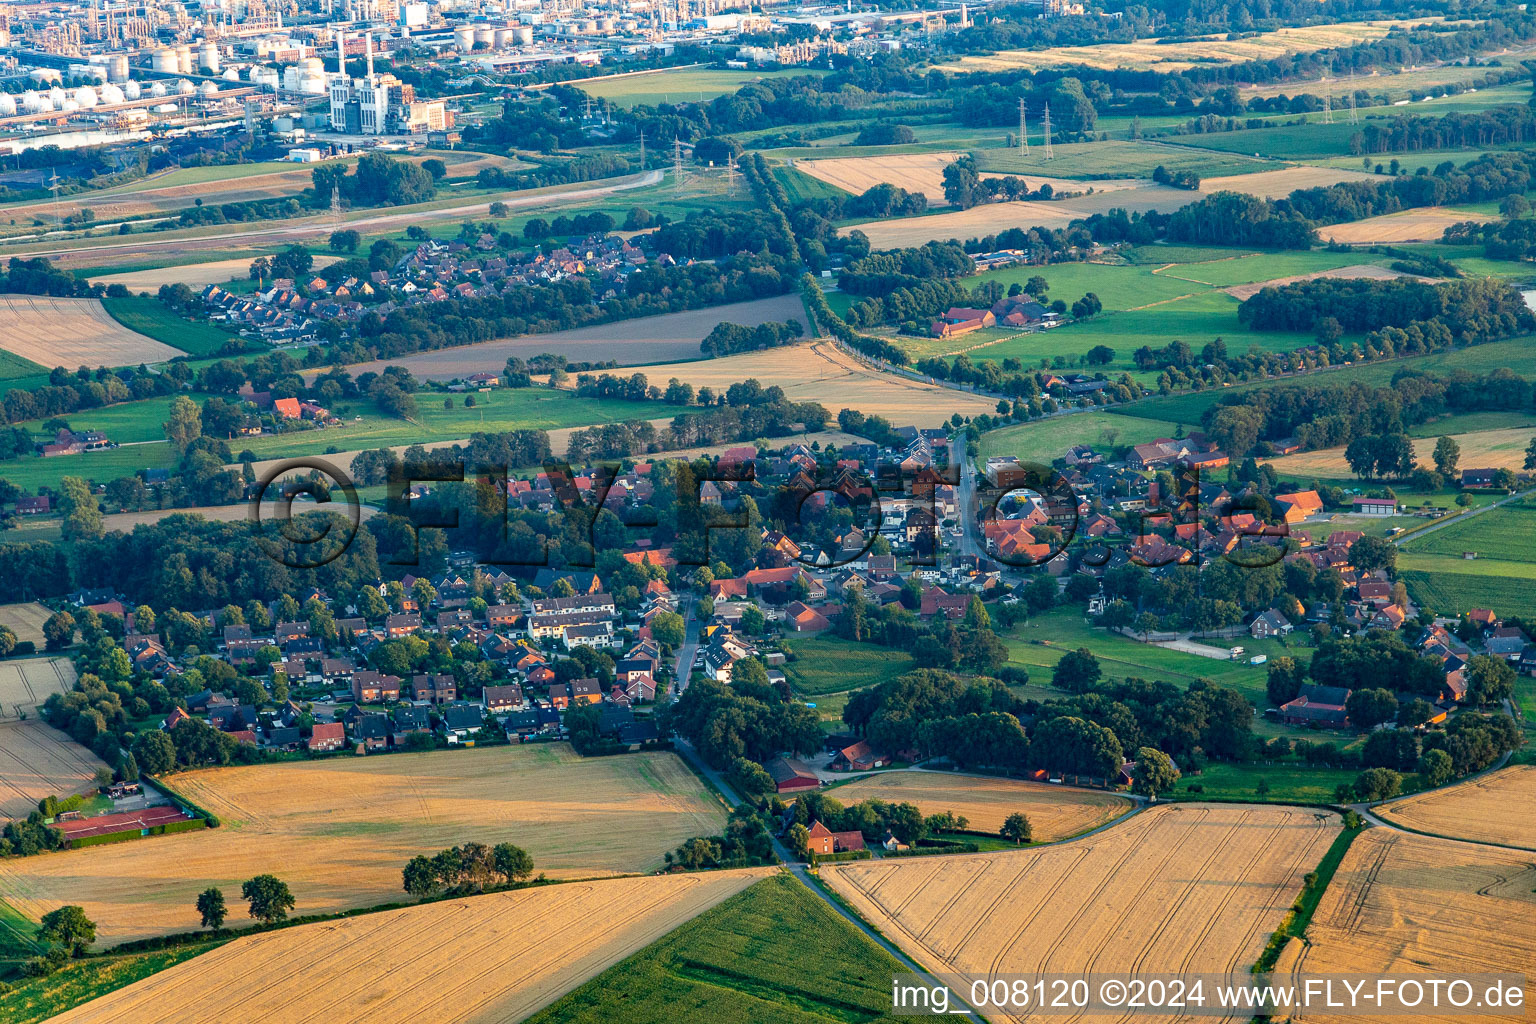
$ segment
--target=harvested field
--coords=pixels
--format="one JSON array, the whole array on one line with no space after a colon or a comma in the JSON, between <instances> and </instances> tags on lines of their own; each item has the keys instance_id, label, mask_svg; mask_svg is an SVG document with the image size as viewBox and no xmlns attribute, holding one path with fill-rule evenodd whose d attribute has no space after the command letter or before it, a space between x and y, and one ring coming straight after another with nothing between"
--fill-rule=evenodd
<instances>
[{"instance_id":1,"label":"harvested field","mask_svg":"<svg viewBox=\"0 0 1536 1024\"><path fill-rule=\"evenodd\" d=\"M795 319L808 328L808 315L797 291L780 296L592 326L552 333L528 335L462 346L348 367L353 373L380 372L388 365L404 366L420 379L450 380L480 371L501 372L508 358L515 356L527 358L543 353L557 353L575 362L614 360L623 365L645 362L698 359L700 343L718 323L729 322L752 327L765 322Z\"/></svg>"},{"instance_id":2,"label":"harvested field","mask_svg":"<svg viewBox=\"0 0 1536 1024\"><path fill-rule=\"evenodd\" d=\"M39 801L49 795L70 795L92 789L95 772L104 765L90 750L76 743L68 736L34 717L24 721L0 721L0 819L21 818L35 810Z\"/></svg>"},{"instance_id":3,"label":"harvested field","mask_svg":"<svg viewBox=\"0 0 1536 1024\"><path fill-rule=\"evenodd\" d=\"M98 300L22 295L0 296L0 348L45 367L118 366L162 362L183 354L178 350L125 328L109 315Z\"/></svg>"},{"instance_id":4,"label":"harvested field","mask_svg":"<svg viewBox=\"0 0 1536 1024\"><path fill-rule=\"evenodd\" d=\"M830 796L848 803L874 798L890 802L914 802L927 815L947 811L968 818L971 830L998 832L1007 816L1017 811L1025 813L1031 823L1034 841L1055 841L1098 827L1131 809L1132 803L1124 797L1098 791L1072 789L1046 784L978 776L953 775L949 773L900 771L882 773L829 791Z\"/></svg>"},{"instance_id":5,"label":"harvested field","mask_svg":"<svg viewBox=\"0 0 1536 1024\"><path fill-rule=\"evenodd\" d=\"M1268 60L1283 55L1309 52L1383 38L1394 27L1442 21L1441 17L1401 21L1350 22L1304 27L1286 27L1237 39L1215 36L1205 39L1163 44L1154 37L1133 42L1047 48L1039 50L1006 50L994 54L963 57L945 68L960 71L995 71L1080 65L1106 69L1123 68L1172 72L1213 64Z\"/></svg>"},{"instance_id":6,"label":"harvested field","mask_svg":"<svg viewBox=\"0 0 1536 1024\"><path fill-rule=\"evenodd\" d=\"M1536 850L1536 766L1522 765L1506 768L1454 786L1433 791L1379 807L1375 811L1383 818L1413 830L1449 837Z\"/></svg>"},{"instance_id":7,"label":"harvested field","mask_svg":"<svg viewBox=\"0 0 1536 1024\"><path fill-rule=\"evenodd\" d=\"M987 975L1039 974L1243 972L1252 964L1340 828L1337 815L1302 808L1188 804L1159 806L1089 838L1035 850L829 865L821 878L882 933L929 969Z\"/></svg>"},{"instance_id":8,"label":"harvested field","mask_svg":"<svg viewBox=\"0 0 1536 1024\"><path fill-rule=\"evenodd\" d=\"M62 902L84 905L107 943L194 928L194 896L210 884L238 892L239 882L261 872L275 872L290 884L299 913L324 913L400 899L400 871L409 859L467 841L513 841L533 854L537 869L554 877L588 877L654 869L664 854L692 836L717 833L724 813L677 757L667 752L581 760L566 745L534 745L211 769L175 775L169 785L220 818L224 827L137 842L0 863L0 898L34 919Z\"/></svg>"},{"instance_id":9,"label":"harvested field","mask_svg":"<svg viewBox=\"0 0 1536 1024\"><path fill-rule=\"evenodd\" d=\"M1366 264L1319 271L1260 282L1232 286L1222 290L1240 300L1245 300L1267 287L1279 287L1298 282L1323 278L1386 280L1407 276L1431 283L1434 279L1405 273L1388 268Z\"/></svg>"},{"instance_id":10,"label":"harvested field","mask_svg":"<svg viewBox=\"0 0 1536 1024\"><path fill-rule=\"evenodd\" d=\"M1137 184L1061 200L1004 202L985 204L961 211L859 224L856 229L868 235L873 249L883 249L920 245L929 241L976 238L1015 227L1026 229L1033 227L1064 228L1074 221L1117 208L1133 213L1153 210L1170 213L1200 199L1199 193L1148 183Z\"/></svg>"},{"instance_id":11,"label":"harvested field","mask_svg":"<svg viewBox=\"0 0 1536 1024\"><path fill-rule=\"evenodd\" d=\"M562 884L454 900L350 919L317 923L239 939L54 1018L60 1024L89 1024L153 1019L159 1024L229 1020L292 1024L322 1019L331 1024L415 1020L437 1023L517 1021L771 872L770 868Z\"/></svg>"},{"instance_id":12,"label":"harvested field","mask_svg":"<svg viewBox=\"0 0 1536 1024\"><path fill-rule=\"evenodd\" d=\"M1374 828L1355 839L1315 912L1304 945L1293 940L1277 967L1277 984L1283 974L1389 974L1440 977L1476 973L1522 973L1527 976L1526 1003L1533 997L1532 977L1536 975L1536 930L1530 926L1536 911L1536 866L1528 854ZM1381 1020L1378 1015L1308 1014L1295 1020L1336 1022ZM1509 1014L1481 1013L1475 1019L1481 1022L1525 1020L1523 1008Z\"/></svg>"},{"instance_id":13,"label":"harvested field","mask_svg":"<svg viewBox=\"0 0 1536 1024\"><path fill-rule=\"evenodd\" d=\"M1284 198L1295 190L1329 186L1343 182L1369 179L1379 177L1361 171L1311 166L1292 166L1284 169L1228 176L1207 178L1201 181L1200 192L1207 194L1225 191L1246 193L1261 198Z\"/></svg>"},{"instance_id":14,"label":"harvested field","mask_svg":"<svg viewBox=\"0 0 1536 1024\"><path fill-rule=\"evenodd\" d=\"M91 283L105 285L120 284L134 292L146 291L153 294L164 284L184 283L197 291L210 284L224 285L232 281L247 280L252 259L229 259L118 273L95 275L90 278ZM338 260L338 256L319 254L313 256L315 273Z\"/></svg>"},{"instance_id":15,"label":"harvested field","mask_svg":"<svg viewBox=\"0 0 1536 1024\"><path fill-rule=\"evenodd\" d=\"M26 602L0 606L0 624L10 629L16 636L19 641L30 641L40 646L46 641L42 633L42 625L52 613L47 607L37 602Z\"/></svg>"},{"instance_id":16,"label":"harvested field","mask_svg":"<svg viewBox=\"0 0 1536 1024\"><path fill-rule=\"evenodd\" d=\"M1365 244L1425 241L1438 242L1446 228L1458 223L1470 221L1481 223L1498 219L1494 216L1461 212L1439 207L1425 207L1346 223L1319 227L1319 235L1323 240L1351 244Z\"/></svg>"},{"instance_id":17,"label":"harvested field","mask_svg":"<svg viewBox=\"0 0 1536 1024\"><path fill-rule=\"evenodd\" d=\"M795 161L796 169L857 196L877 184L886 183L926 195L931 206L947 205L943 190L943 168L964 154L957 152L898 154L864 157L847 157ZM1047 183L1057 192L1083 191L1090 186L1097 190L1125 188L1139 184L1133 179L1095 180L1091 182L1039 176L1033 173L1027 173L1027 181L1033 189ZM983 173L982 177L1002 177L1002 173Z\"/></svg>"},{"instance_id":18,"label":"harvested field","mask_svg":"<svg viewBox=\"0 0 1536 1024\"><path fill-rule=\"evenodd\" d=\"M1465 468L1508 468L1517 472L1522 471L1525 449L1530 443L1532 432L1529 426L1449 435L1461 446L1460 465ZM1268 461L1283 475L1300 479L1324 478L1341 480L1353 478L1353 473L1344 457L1345 448L1328 448L1286 456ZM1413 442L1416 461L1429 465L1437 438L1415 438Z\"/></svg>"},{"instance_id":19,"label":"harvested field","mask_svg":"<svg viewBox=\"0 0 1536 1024\"><path fill-rule=\"evenodd\" d=\"M985 398L872 370L829 342L814 342L696 362L634 367L630 372L643 372L651 381L663 384L672 376L698 387L708 386L719 390L749 377L782 387L791 401L819 401L834 415L843 408L854 408L868 415L886 416L895 424L912 424L924 427L937 426L956 412L970 416L995 410L995 403Z\"/></svg>"},{"instance_id":20,"label":"harvested field","mask_svg":"<svg viewBox=\"0 0 1536 1024\"><path fill-rule=\"evenodd\" d=\"M0 662L0 720L19 718L22 713L35 717L37 708L53 693L67 693L75 683L77 676L73 662L67 658L30 658ZM9 607L29 608L25 605Z\"/></svg>"}]
</instances>

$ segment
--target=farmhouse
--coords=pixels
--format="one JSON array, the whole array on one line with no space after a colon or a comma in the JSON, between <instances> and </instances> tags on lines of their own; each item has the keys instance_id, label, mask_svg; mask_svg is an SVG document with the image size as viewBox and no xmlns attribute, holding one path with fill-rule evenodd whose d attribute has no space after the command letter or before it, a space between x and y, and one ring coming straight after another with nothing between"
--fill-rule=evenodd
<instances>
[{"instance_id":1,"label":"farmhouse","mask_svg":"<svg viewBox=\"0 0 1536 1024\"><path fill-rule=\"evenodd\" d=\"M887 766L891 759L885 754L875 752L866 741L861 741L840 750L832 762L832 766L839 770L860 771Z\"/></svg>"},{"instance_id":2,"label":"farmhouse","mask_svg":"<svg viewBox=\"0 0 1536 1024\"><path fill-rule=\"evenodd\" d=\"M817 788L820 784L818 777L802 762L796 759L779 757L771 760L764 765L765 769L774 780L777 793Z\"/></svg>"},{"instance_id":3,"label":"farmhouse","mask_svg":"<svg viewBox=\"0 0 1536 1024\"><path fill-rule=\"evenodd\" d=\"M835 853L861 851L866 848L861 831L833 832L818 820L809 827L808 847L809 853L827 856Z\"/></svg>"},{"instance_id":4,"label":"farmhouse","mask_svg":"<svg viewBox=\"0 0 1536 1024\"><path fill-rule=\"evenodd\" d=\"M1350 692L1345 688L1304 685L1299 696L1281 706L1280 713L1282 721L1292 725L1307 725L1315 723L1324 727L1344 727L1348 721L1345 705Z\"/></svg>"},{"instance_id":5,"label":"farmhouse","mask_svg":"<svg viewBox=\"0 0 1536 1024\"><path fill-rule=\"evenodd\" d=\"M1284 615L1272 608L1263 612L1256 617L1250 627L1250 635L1256 639L1261 639L1286 635L1292 632L1294 628Z\"/></svg>"},{"instance_id":6,"label":"farmhouse","mask_svg":"<svg viewBox=\"0 0 1536 1024\"><path fill-rule=\"evenodd\" d=\"M953 337L995 325L997 321L990 309L975 309L959 307L952 307L931 323L931 333L936 337Z\"/></svg>"},{"instance_id":7,"label":"farmhouse","mask_svg":"<svg viewBox=\"0 0 1536 1024\"><path fill-rule=\"evenodd\" d=\"M1281 513L1286 524L1292 524L1304 521L1308 517L1318 514L1323 510L1323 503L1316 491L1306 491L1274 495L1274 502Z\"/></svg>"}]
</instances>

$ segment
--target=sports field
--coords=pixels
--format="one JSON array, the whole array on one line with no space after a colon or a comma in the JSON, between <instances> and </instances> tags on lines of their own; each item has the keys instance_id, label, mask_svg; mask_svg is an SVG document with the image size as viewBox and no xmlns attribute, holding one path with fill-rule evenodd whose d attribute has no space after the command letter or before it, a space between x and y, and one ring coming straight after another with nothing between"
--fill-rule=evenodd
<instances>
[{"instance_id":1,"label":"sports field","mask_svg":"<svg viewBox=\"0 0 1536 1024\"><path fill-rule=\"evenodd\" d=\"M240 881L265 872L278 874L292 887L299 915L375 905L402 898L400 871L409 859L467 841L516 843L532 853L538 869L554 877L589 877L655 869L663 854L690 837L718 833L724 813L677 757L667 752L582 760L565 745L532 745L209 769L179 774L168 780L175 789L222 820L221 828L99 848L0 862L0 897L33 919L60 903L80 903L110 943L196 927L195 894L211 885L238 891Z\"/></svg>"},{"instance_id":2,"label":"sports field","mask_svg":"<svg viewBox=\"0 0 1536 1024\"><path fill-rule=\"evenodd\" d=\"M41 367L116 366L163 362L183 353L176 349L129 330L112 318L97 300L25 295L0 296L0 348Z\"/></svg>"},{"instance_id":3,"label":"sports field","mask_svg":"<svg viewBox=\"0 0 1536 1024\"><path fill-rule=\"evenodd\" d=\"M35 718L38 708L52 693L68 693L76 681L76 669L71 659L60 658L29 658L0 661L0 720L17 718L24 714ZM35 616L28 605L8 607L25 609L24 615Z\"/></svg>"},{"instance_id":4,"label":"sports field","mask_svg":"<svg viewBox=\"0 0 1536 1024\"><path fill-rule=\"evenodd\" d=\"M66 796L94 790L94 774L105 765L88 749L74 742L68 735L53 728L35 716L25 720L0 722L0 819L23 818L36 809L38 802L47 796Z\"/></svg>"},{"instance_id":5,"label":"sports field","mask_svg":"<svg viewBox=\"0 0 1536 1024\"><path fill-rule=\"evenodd\" d=\"M1373 828L1356 838L1318 905L1303 943L1293 939L1276 966L1277 984L1288 974L1349 974L1445 977L1477 973L1526 974L1526 1004L1535 993L1529 979L1536 975L1536 931L1529 926L1536 907L1536 867L1529 854ZM1380 1021L1382 1017L1331 1012L1304 1016L1306 1022ZM1525 1020L1525 1009L1500 1013L1487 1008L1474 1019L1484 1022Z\"/></svg>"},{"instance_id":6,"label":"sports field","mask_svg":"<svg viewBox=\"0 0 1536 1024\"><path fill-rule=\"evenodd\" d=\"M1376 811L1381 817L1415 831L1447 837L1536 850L1536 766L1517 764L1451 787L1439 789L1378 807Z\"/></svg>"},{"instance_id":7,"label":"sports field","mask_svg":"<svg viewBox=\"0 0 1536 1024\"><path fill-rule=\"evenodd\" d=\"M946 811L967 818L969 830L998 833L1009 814L1022 811L1031 822L1033 842L1049 842L1079 834L1107 823L1132 808L1133 803L1124 797L1099 791L1070 788L1044 783L926 771L896 771L877 774L830 790L828 794L847 804L872 798L894 803L907 802L916 804L925 816Z\"/></svg>"},{"instance_id":8,"label":"sports field","mask_svg":"<svg viewBox=\"0 0 1536 1024\"><path fill-rule=\"evenodd\" d=\"M1059 845L1024 851L837 864L821 869L824 881L881 932L930 969L989 975L1042 974L1242 972L1254 961L1339 830L1336 814L1304 808L1185 804L1158 806L1095 836Z\"/></svg>"},{"instance_id":9,"label":"sports field","mask_svg":"<svg viewBox=\"0 0 1536 1024\"><path fill-rule=\"evenodd\" d=\"M663 383L673 375L698 387L709 386L719 391L734 383L750 378L781 387L788 398L796 402L817 401L834 415L844 407L886 417L895 425L938 426L957 412L966 417L996 410L994 400L872 370L831 343L822 341L693 362L628 368L628 372L643 372L651 381Z\"/></svg>"},{"instance_id":10,"label":"sports field","mask_svg":"<svg viewBox=\"0 0 1536 1024\"><path fill-rule=\"evenodd\" d=\"M517 1021L769 873L760 869L575 882L453 900L343 920L317 923L242 938L53 1018L60 1024L89 1024L153 1019L159 1024L236 1020L291 1024L322 1019L331 1024L411 1020L461 1024Z\"/></svg>"}]
</instances>

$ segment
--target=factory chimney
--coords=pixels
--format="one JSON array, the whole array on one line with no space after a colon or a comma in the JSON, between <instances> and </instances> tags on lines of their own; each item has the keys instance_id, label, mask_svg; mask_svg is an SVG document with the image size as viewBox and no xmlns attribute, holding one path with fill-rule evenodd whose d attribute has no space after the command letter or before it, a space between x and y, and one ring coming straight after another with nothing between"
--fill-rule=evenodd
<instances>
[{"instance_id":1,"label":"factory chimney","mask_svg":"<svg viewBox=\"0 0 1536 1024\"><path fill-rule=\"evenodd\" d=\"M371 32L365 32L366 71L368 84L372 85L375 75L374 69L373 54L371 43Z\"/></svg>"}]
</instances>

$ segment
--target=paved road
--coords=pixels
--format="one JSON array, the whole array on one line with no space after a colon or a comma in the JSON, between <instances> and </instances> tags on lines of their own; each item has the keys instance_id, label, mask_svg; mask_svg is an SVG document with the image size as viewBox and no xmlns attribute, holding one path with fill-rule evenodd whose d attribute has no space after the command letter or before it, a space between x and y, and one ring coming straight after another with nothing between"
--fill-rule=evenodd
<instances>
[{"instance_id":1,"label":"paved road","mask_svg":"<svg viewBox=\"0 0 1536 1024\"><path fill-rule=\"evenodd\" d=\"M1406 536L1394 539L1393 543L1400 546L1423 537L1452 525L1466 521L1468 518L1482 514L1490 510L1536 493L1536 488L1513 493L1492 503L1444 519Z\"/></svg>"},{"instance_id":2,"label":"paved road","mask_svg":"<svg viewBox=\"0 0 1536 1024\"><path fill-rule=\"evenodd\" d=\"M680 695L687 689L691 676L691 667L696 652L699 646L700 623L695 613L697 600L693 593L684 594L681 611L685 621L685 639L678 651L674 675L673 689Z\"/></svg>"},{"instance_id":3,"label":"paved road","mask_svg":"<svg viewBox=\"0 0 1536 1024\"><path fill-rule=\"evenodd\" d=\"M658 184L664 176L660 170L651 170L632 178L607 185L586 186L531 195L512 193L478 202L442 209L376 214L346 221L341 226L365 233L396 229L435 220L459 220L486 215L492 202L501 202L513 208L588 199ZM335 228L334 221L327 217L303 223L220 233L216 235L188 238L158 238L138 235L130 236L133 240L105 244L30 251L25 254L28 258L36 256L58 257L96 252L128 254L168 249L179 251L226 247L233 242L283 242L328 236Z\"/></svg>"}]
</instances>

